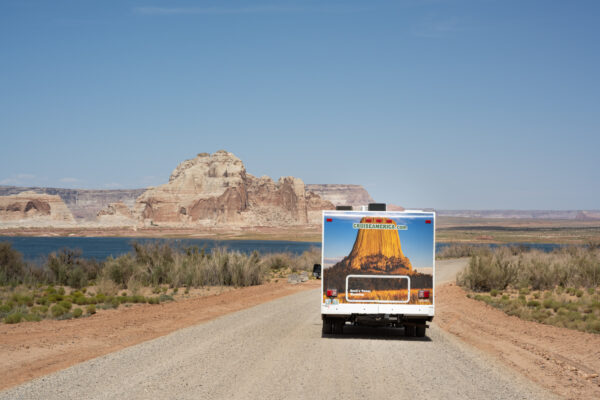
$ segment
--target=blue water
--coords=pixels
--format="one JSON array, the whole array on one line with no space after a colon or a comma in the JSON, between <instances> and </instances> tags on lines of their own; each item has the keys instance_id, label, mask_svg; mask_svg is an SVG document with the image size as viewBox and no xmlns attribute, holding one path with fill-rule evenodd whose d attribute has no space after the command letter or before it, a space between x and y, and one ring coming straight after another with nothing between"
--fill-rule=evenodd
<instances>
[{"instance_id":1,"label":"blue water","mask_svg":"<svg viewBox=\"0 0 600 400\"><path fill-rule=\"evenodd\" d=\"M177 247L197 246L208 251L216 247L221 247L246 253L250 253L255 250L262 254L284 252L299 254L312 248L320 248L320 242L299 242L256 240L221 240L199 239L165 239L143 238L103 237L0 237L0 242L10 242L13 248L22 253L26 261L40 261L46 258L48 254L64 248L75 249L81 249L83 258L103 260L110 256L116 257L132 251L131 243L135 241L142 243L155 242L165 242ZM558 244L512 243L504 245L489 245L493 247L510 245L523 246L548 252L563 246ZM436 250L439 250L452 244L448 243L436 243Z\"/></svg>"},{"instance_id":2,"label":"blue water","mask_svg":"<svg viewBox=\"0 0 600 400\"><path fill-rule=\"evenodd\" d=\"M199 239L166 239L144 238L102 237L0 237L0 242L10 242L13 248L22 253L25 260L30 261L45 259L47 255L63 248L76 249L81 249L83 258L103 260L110 256L115 257L134 251L131 244L135 242L144 243L155 242L168 243L174 247L183 247L196 246L201 249L205 248L207 252L216 247L221 247L246 253L250 253L255 250L262 254L268 253L287 252L295 254L300 254L315 247L320 249L320 242L299 242L256 240L221 240Z\"/></svg>"}]
</instances>

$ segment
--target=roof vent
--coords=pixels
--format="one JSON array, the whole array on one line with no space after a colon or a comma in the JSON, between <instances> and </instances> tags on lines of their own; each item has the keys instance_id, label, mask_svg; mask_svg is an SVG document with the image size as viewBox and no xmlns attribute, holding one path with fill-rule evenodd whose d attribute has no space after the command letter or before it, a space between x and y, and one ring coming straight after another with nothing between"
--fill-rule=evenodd
<instances>
[{"instance_id":1,"label":"roof vent","mask_svg":"<svg viewBox=\"0 0 600 400\"><path fill-rule=\"evenodd\" d=\"M336 210L349 210L349 211L353 210L353 207L352 206L344 205L338 205L337 207L336 205Z\"/></svg>"}]
</instances>

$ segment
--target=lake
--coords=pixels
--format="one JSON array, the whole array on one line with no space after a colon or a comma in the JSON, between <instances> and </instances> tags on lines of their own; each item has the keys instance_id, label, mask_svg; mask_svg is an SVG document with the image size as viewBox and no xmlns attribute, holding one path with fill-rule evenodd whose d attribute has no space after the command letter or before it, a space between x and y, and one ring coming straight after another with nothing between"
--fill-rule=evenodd
<instances>
[{"instance_id":1,"label":"lake","mask_svg":"<svg viewBox=\"0 0 600 400\"><path fill-rule=\"evenodd\" d=\"M22 253L25 260L32 261L44 259L51 253L63 248L80 249L84 258L102 260L110 256L116 257L132 251L131 243L135 241L142 243L155 242L165 242L175 247L181 247L196 246L200 248L204 248L208 251L216 247L221 247L245 253L250 253L255 250L262 254L270 253L287 252L295 254L300 254L307 250L321 247L320 242L301 242L258 240L222 240L200 239L166 239L144 238L104 237L0 237L0 242L10 242L13 248ZM549 252L563 245L557 244L518 243L512 243L506 245L523 245ZM436 243L436 251L450 245L448 243ZM499 245L490 245L494 247Z\"/></svg>"}]
</instances>

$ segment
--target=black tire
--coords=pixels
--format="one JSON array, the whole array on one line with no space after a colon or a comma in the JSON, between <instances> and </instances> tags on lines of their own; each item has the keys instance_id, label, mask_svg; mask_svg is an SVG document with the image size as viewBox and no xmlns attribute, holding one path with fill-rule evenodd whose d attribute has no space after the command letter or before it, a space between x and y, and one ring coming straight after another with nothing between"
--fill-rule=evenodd
<instances>
[{"instance_id":1,"label":"black tire","mask_svg":"<svg viewBox=\"0 0 600 400\"><path fill-rule=\"evenodd\" d=\"M344 320L340 319L334 319L332 323L333 333L333 334L338 335L344 334L343 333L343 329L345 322Z\"/></svg>"},{"instance_id":2,"label":"black tire","mask_svg":"<svg viewBox=\"0 0 600 400\"><path fill-rule=\"evenodd\" d=\"M416 326L416 337L425 337L426 330L426 326L424 325L418 325L420 326Z\"/></svg>"},{"instance_id":3,"label":"black tire","mask_svg":"<svg viewBox=\"0 0 600 400\"><path fill-rule=\"evenodd\" d=\"M416 333L416 327L413 325L405 325L405 337L414 337Z\"/></svg>"},{"instance_id":4,"label":"black tire","mask_svg":"<svg viewBox=\"0 0 600 400\"><path fill-rule=\"evenodd\" d=\"M324 318L322 322L323 322L322 329L322 333L325 334L331 334L333 326L332 325L332 320L328 318Z\"/></svg>"}]
</instances>

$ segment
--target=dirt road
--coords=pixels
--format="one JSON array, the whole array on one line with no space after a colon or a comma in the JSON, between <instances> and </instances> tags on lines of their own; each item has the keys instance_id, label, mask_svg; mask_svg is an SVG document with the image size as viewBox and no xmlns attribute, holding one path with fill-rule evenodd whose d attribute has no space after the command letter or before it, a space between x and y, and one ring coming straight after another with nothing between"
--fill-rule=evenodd
<instances>
[{"instance_id":1,"label":"dirt road","mask_svg":"<svg viewBox=\"0 0 600 400\"><path fill-rule=\"evenodd\" d=\"M401 330L379 330L349 327L342 337L322 337L318 304L319 290L313 289L253 307L97 358L0 393L0 399L113 399L117 398L140 399L168 398L173 399L254 399L373 398L423 398L518 399L553 398L550 394L460 342L434 325L424 340L402 338Z\"/></svg>"}]
</instances>

